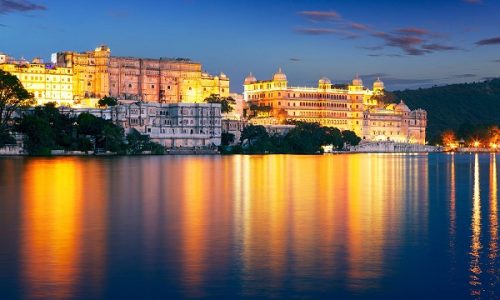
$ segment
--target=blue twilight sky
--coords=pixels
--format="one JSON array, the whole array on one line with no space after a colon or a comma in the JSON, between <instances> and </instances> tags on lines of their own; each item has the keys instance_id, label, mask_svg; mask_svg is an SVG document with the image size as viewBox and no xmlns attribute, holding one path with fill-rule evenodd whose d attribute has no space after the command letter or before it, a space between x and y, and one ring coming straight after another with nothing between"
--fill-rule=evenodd
<instances>
[{"instance_id":1,"label":"blue twilight sky","mask_svg":"<svg viewBox=\"0 0 500 300\"><path fill-rule=\"evenodd\" d=\"M359 73L368 85L378 76L385 81L389 89L411 88L456 82L476 81L500 75L500 0L460 0L378 1L318 0L274 1L198 0L135 1L125 0L0 0L0 51L15 57L31 58L38 56L49 59L51 53L62 50L89 50L106 43L112 50L112 55L150 57L185 57L202 62L203 68L212 73L224 72L230 76L232 91L241 92L243 78L251 71L259 79L268 79L281 66L292 85L315 85L319 77L326 76L336 83L342 83Z\"/></svg>"}]
</instances>

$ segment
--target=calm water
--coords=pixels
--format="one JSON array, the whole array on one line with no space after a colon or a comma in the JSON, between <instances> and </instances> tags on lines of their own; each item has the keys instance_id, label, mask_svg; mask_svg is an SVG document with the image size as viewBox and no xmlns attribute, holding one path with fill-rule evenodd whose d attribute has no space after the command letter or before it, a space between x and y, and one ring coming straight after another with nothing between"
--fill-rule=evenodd
<instances>
[{"instance_id":1,"label":"calm water","mask_svg":"<svg viewBox=\"0 0 500 300\"><path fill-rule=\"evenodd\" d=\"M88 299L105 298L138 299L212 298L223 299L246 298L359 298L392 299L399 298L500 299L498 248L499 155L481 154L384 155L374 154L353 155L293 156L249 156L213 157L187 156L104 158L0 158L0 299Z\"/></svg>"}]
</instances>

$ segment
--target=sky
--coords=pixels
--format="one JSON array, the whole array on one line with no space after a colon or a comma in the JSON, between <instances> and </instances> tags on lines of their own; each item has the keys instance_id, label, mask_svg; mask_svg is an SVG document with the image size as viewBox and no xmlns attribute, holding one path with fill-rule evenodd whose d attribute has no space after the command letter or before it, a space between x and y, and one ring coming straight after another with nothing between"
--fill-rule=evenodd
<instances>
[{"instance_id":1,"label":"sky","mask_svg":"<svg viewBox=\"0 0 500 300\"><path fill-rule=\"evenodd\" d=\"M290 86L316 86L319 78L326 76L334 83L345 83L359 74L368 87L379 76L390 90L424 87L452 83L477 81L500 76L500 0L421 0L417 1L359 0L301 0L287 1L187 0L141 1L119 0L0 0L0 51L14 57L30 59L39 56L49 61L51 53L65 50L88 51L102 44L109 45L114 56L132 56L153 58L166 57L182 57L201 62L204 69L213 74L223 72L231 78L231 91L242 92L243 79L251 72L260 80L270 79L280 66L287 75Z\"/></svg>"}]
</instances>

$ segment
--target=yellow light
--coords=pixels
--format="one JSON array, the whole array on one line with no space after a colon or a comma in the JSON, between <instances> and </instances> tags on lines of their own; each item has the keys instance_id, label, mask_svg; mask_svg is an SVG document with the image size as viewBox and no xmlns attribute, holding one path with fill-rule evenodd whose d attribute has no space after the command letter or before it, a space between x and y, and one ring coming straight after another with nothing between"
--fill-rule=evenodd
<instances>
[{"instance_id":1,"label":"yellow light","mask_svg":"<svg viewBox=\"0 0 500 300\"><path fill-rule=\"evenodd\" d=\"M474 142L474 146L475 148L479 147L480 143L477 141Z\"/></svg>"}]
</instances>

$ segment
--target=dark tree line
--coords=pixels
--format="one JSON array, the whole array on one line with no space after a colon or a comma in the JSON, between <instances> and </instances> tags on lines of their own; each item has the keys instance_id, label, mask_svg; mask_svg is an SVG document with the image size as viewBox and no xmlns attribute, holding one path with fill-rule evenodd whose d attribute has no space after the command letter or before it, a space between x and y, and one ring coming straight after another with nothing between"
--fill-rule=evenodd
<instances>
[{"instance_id":1,"label":"dark tree line","mask_svg":"<svg viewBox=\"0 0 500 300\"><path fill-rule=\"evenodd\" d=\"M466 140L477 135L481 135L480 130L484 132L486 128L500 125L500 79L493 79L481 82L458 84L412 90L397 91L393 93L396 99L404 99L405 103L414 108L422 108L428 112L428 122L427 135L431 143L439 143L444 132L448 130L454 131L458 138Z\"/></svg>"},{"instance_id":2,"label":"dark tree line","mask_svg":"<svg viewBox=\"0 0 500 300\"><path fill-rule=\"evenodd\" d=\"M81 151L87 152L96 150L107 151L120 154L139 154L145 151L150 151L155 154L162 154L164 149L162 146L150 141L148 135L142 135L134 129L126 137L123 128L108 120L87 113L83 113L75 117L60 113L54 104L48 104L42 107L36 107L31 111L25 111L20 118L16 120L15 131L25 134L25 147L29 154L34 155L49 155L52 150Z\"/></svg>"},{"instance_id":3,"label":"dark tree line","mask_svg":"<svg viewBox=\"0 0 500 300\"><path fill-rule=\"evenodd\" d=\"M280 154L317 154L323 152L323 146L331 145L338 150L342 150L345 144L357 145L361 140L353 131L341 131L337 128L323 127L317 123L295 122L295 127L285 134L269 134L264 126L256 125L250 125L244 128L242 132L239 145L233 148L232 152L238 153L253 154L273 153Z\"/></svg>"}]
</instances>

